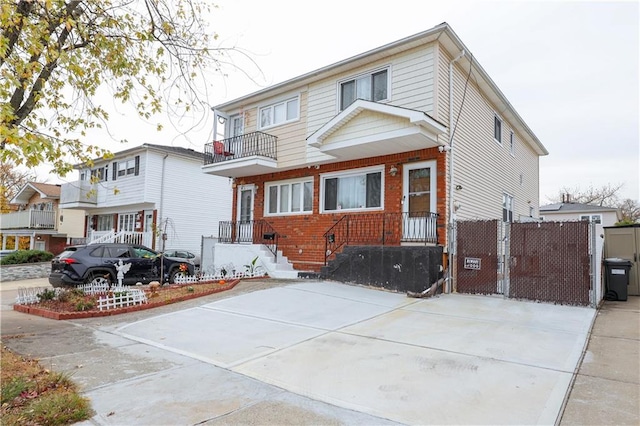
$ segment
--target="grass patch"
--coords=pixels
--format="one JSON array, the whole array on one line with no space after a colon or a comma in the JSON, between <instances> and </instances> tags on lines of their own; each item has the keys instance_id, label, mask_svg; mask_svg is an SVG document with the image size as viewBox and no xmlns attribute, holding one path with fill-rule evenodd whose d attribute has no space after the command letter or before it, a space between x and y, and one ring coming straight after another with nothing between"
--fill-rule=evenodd
<instances>
[{"instance_id":1,"label":"grass patch","mask_svg":"<svg viewBox=\"0 0 640 426\"><path fill-rule=\"evenodd\" d=\"M53 372L43 367L35 360L24 358L15 354L2 344L1 353L1 404L2 424L13 425L66 425L91 418L93 412L87 399L79 395L77 387L67 374Z\"/></svg>"}]
</instances>

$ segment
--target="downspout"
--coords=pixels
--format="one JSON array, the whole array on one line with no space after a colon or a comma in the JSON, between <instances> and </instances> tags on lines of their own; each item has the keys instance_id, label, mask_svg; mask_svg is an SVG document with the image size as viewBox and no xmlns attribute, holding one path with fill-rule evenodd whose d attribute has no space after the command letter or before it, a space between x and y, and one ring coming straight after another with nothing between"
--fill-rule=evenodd
<instances>
[{"instance_id":1,"label":"downspout","mask_svg":"<svg viewBox=\"0 0 640 426\"><path fill-rule=\"evenodd\" d=\"M448 205L449 219L449 229L447 241L448 243L448 279L446 292L451 293L453 289L453 264L455 251L454 230L453 194L454 162L454 117L454 84L453 77L454 63L461 59L466 54L464 49L449 64L449 152L449 158L450 162L449 167L449 201Z\"/></svg>"}]
</instances>

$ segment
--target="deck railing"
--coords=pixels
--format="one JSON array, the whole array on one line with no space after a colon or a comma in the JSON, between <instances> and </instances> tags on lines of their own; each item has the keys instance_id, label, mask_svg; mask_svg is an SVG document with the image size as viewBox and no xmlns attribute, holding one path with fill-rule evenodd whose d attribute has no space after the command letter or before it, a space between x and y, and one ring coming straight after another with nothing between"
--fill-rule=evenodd
<instances>
[{"instance_id":1,"label":"deck railing","mask_svg":"<svg viewBox=\"0 0 640 426\"><path fill-rule=\"evenodd\" d=\"M403 242L408 242L430 244L437 244L438 240L437 227L438 214L430 212L399 212L392 213L350 214L343 216L324 234L325 246L325 266L330 257L344 246L349 244L354 245L398 245Z\"/></svg>"},{"instance_id":2,"label":"deck railing","mask_svg":"<svg viewBox=\"0 0 640 426\"><path fill-rule=\"evenodd\" d=\"M204 146L204 165L212 164L235 159L258 156L265 157L277 160L277 137L258 131L236 136L218 141L214 141Z\"/></svg>"},{"instance_id":3,"label":"deck railing","mask_svg":"<svg viewBox=\"0 0 640 426\"><path fill-rule=\"evenodd\" d=\"M239 243L262 244L274 255L274 260L277 261L278 239L279 235L269 223L264 220L250 220L246 221L219 221L219 229L218 238L220 243Z\"/></svg>"},{"instance_id":4,"label":"deck railing","mask_svg":"<svg viewBox=\"0 0 640 426\"><path fill-rule=\"evenodd\" d=\"M56 224L57 210L40 210L30 209L17 212L6 213L0 214L1 228L4 229L17 229L21 228L32 229L56 229Z\"/></svg>"}]
</instances>

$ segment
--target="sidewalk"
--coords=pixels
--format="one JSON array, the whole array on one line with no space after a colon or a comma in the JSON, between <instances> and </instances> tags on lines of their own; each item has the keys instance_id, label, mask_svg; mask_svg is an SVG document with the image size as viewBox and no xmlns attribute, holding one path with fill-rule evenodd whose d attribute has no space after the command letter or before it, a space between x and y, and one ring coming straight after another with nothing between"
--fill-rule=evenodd
<instances>
[{"instance_id":1,"label":"sidewalk","mask_svg":"<svg viewBox=\"0 0 640 426\"><path fill-rule=\"evenodd\" d=\"M628 301L606 301L596 316L589 342L573 386L560 423L562 425L640 425L640 296L629 296Z\"/></svg>"}]
</instances>

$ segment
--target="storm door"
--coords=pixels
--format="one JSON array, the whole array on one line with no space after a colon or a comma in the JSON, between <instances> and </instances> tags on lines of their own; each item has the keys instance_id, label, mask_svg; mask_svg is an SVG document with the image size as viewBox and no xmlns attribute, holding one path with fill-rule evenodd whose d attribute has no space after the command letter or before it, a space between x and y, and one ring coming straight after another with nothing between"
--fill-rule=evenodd
<instances>
[{"instance_id":1,"label":"storm door","mask_svg":"<svg viewBox=\"0 0 640 426\"><path fill-rule=\"evenodd\" d=\"M402 240L420 242L435 241L436 235L436 161L428 161L427 162L411 163L403 165L403 186L402 219L403 226L402 231Z\"/></svg>"},{"instance_id":2,"label":"storm door","mask_svg":"<svg viewBox=\"0 0 640 426\"><path fill-rule=\"evenodd\" d=\"M238 187L238 200L236 234L236 241L244 243L253 243L253 212L255 185L243 185Z\"/></svg>"}]
</instances>

